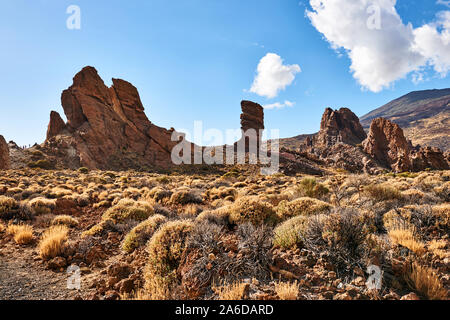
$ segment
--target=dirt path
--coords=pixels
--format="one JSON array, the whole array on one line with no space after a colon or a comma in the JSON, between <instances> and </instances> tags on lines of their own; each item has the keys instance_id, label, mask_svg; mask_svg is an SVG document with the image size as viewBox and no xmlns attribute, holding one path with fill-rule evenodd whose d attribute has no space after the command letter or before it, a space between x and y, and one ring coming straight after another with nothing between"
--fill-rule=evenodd
<instances>
[{"instance_id":1,"label":"dirt path","mask_svg":"<svg viewBox=\"0 0 450 320\"><path fill-rule=\"evenodd\" d=\"M10 243L0 242L0 300L47 300L51 299L55 300L72 299L76 295L76 291L67 289L67 281L68 275L64 272L56 273L46 269L40 260L33 258L37 256L33 248L22 248Z\"/></svg>"}]
</instances>

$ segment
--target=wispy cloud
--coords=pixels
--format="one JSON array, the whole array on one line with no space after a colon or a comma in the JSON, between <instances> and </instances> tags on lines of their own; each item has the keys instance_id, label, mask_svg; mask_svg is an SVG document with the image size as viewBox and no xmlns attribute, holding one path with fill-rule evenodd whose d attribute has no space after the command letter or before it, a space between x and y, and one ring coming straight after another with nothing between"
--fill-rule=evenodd
<instances>
[{"instance_id":1,"label":"wispy cloud","mask_svg":"<svg viewBox=\"0 0 450 320\"><path fill-rule=\"evenodd\" d=\"M272 104L264 105L263 108L266 109L281 109L287 107L293 107L295 104L295 102L290 102L292 101L285 100L284 103L277 102Z\"/></svg>"}]
</instances>

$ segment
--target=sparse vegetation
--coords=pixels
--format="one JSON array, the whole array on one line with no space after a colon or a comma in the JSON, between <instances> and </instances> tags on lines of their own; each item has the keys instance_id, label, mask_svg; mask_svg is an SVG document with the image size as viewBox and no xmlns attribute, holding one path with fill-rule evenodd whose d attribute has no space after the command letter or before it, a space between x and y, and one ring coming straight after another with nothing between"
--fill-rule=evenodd
<instances>
[{"instance_id":1,"label":"sparse vegetation","mask_svg":"<svg viewBox=\"0 0 450 320\"><path fill-rule=\"evenodd\" d=\"M55 257L63 254L65 249L65 245L68 238L68 230L66 226L57 225L59 226L53 226L44 232L40 241L39 246L39 253L42 259L47 260L51 259Z\"/></svg>"},{"instance_id":2,"label":"sparse vegetation","mask_svg":"<svg viewBox=\"0 0 450 320\"><path fill-rule=\"evenodd\" d=\"M314 299L399 299L413 290L421 299L448 299L447 263L449 258L450 209L447 195L450 184L450 171L437 171L399 174L353 175L348 173L330 174L321 177L276 175L268 177L248 172L239 166L223 177L225 170L212 174L161 174L131 170L124 172L105 172L93 170L9 170L0 176L0 240L5 259L17 254L29 259L31 265L44 263L45 268L57 272L73 264L79 265L88 275L84 278L87 287L101 299L114 296L134 300L159 299ZM365 292L366 268L373 264L383 266L383 288L375 294ZM351 287L351 296L335 288L341 283ZM122 268L131 269L122 275L116 275ZM87 290L79 292L86 298Z\"/></svg>"},{"instance_id":3,"label":"sparse vegetation","mask_svg":"<svg viewBox=\"0 0 450 320\"><path fill-rule=\"evenodd\" d=\"M279 282L275 284L275 291L280 299L283 300L296 300L298 296L299 290L299 286L297 282L298 281L296 281L292 283L286 282Z\"/></svg>"}]
</instances>

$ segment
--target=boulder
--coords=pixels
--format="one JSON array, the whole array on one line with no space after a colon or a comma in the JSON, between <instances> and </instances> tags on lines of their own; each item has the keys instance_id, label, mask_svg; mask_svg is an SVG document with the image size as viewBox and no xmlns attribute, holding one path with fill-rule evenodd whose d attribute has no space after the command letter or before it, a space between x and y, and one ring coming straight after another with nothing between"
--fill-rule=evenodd
<instances>
[{"instance_id":1,"label":"boulder","mask_svg":"<svg viewBox=\"0 0 450 320\"><path fill-rule=\"evenodd\" d=\"M0 170L6 170L10 168L10 161L9 148L7 143L2 135L0 135Z\"/></svg>"}]
</instances>

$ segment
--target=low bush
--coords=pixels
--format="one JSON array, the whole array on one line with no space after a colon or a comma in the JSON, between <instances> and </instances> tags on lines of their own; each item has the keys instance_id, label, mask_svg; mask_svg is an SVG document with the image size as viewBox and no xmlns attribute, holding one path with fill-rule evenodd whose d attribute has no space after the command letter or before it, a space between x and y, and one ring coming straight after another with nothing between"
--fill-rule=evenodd
<instances>
[{"instance_id":1,"label":"low bush","mask_svg":"<svg viewBox=\"0 0 450 320\"><path fill-rule=\"evenodd\" d=\"M131 199L122 199L114 206L110 208L103 214L102 219L105 220L111 220L115 223L122 223L131 220L137 221L141 221L145 220L154 214L154 210L152 206L148 202L142 201L135 201Z\"/></svg>"},{"instance_id":2,"label":"low bush","mask_svg":"<svg viewBox=\"0 0 450 320\"><path fill-rule=\"evenodd\" d=\"M301 215L308 216L325 213L329 212L332 207L329 203L324 202L313 198L305 197L289 201L281 201L276 209L277 214L280 218L284 220L296 216Z\"/></svg>"},{"instance_id":3,"label":"low bush","mask_svg":"<svg viewBox=\"0 0 450 320\"><path fill-rule=\"evenodd\" d=\"M307 197L316 198L320 198L329 193L329 189L322 184L317 182L316 179L312 178L305 178L300 181L299 187L298 187L301 194Z\"/></svg>"},{"instance_id":4,"label":"low bush","mask_svg":"<svg viewBox=\"0 0 450 320\"><path fill-rule=\"evenodd\" d=\"M140 223L140 224L135 227L128 233L124 239L122 244L122 248L125 252L130 253L136 249L142 246L151 238L154 233L163 223L167 222L167 218L161 215L155 215Z\"/></svg>"},{"instance_id":5,"label":"low bush","mask_svg":"<svg viewBox=\"0 0 450 320\"><path fill-rule=\"evenodd\" d=\"M58 215L52 220L51 224L54 225L64 225L70 227L76 227L78 224L78 220L68 215Z\"/></svg>"},{"instance_id":6,"label":"low bush","mask_svg":"<svg viewBox=\"0 0 450 320\"><path fill-rule=\"evenodd\" d=\"M264 224L270 224L272 225L276 223L278 219L272 205L266 202L261 201L258 197L254 196L246 196L238 199L230 208L230 212L229 219L230 223L235 224L242 224L246 222L249 222L256 225Z\"/></svg>"},{"instance_id":7,"label":"low bush","mask_svg":"<svg viewBox=\"0 0 450 320\"><path fill-rule=\"evenodd\" d=\"M393 187L385 185L377 185L371 184L373 185L365 186L364 191L365 195L374 200L378 202L380 201L395 200L402 200L402 196L399 190Z\"/></svg>"},{"instance_id":8,"label":"low bush","mask_svg":"<svg viewBox=\"0 0 450 320\"><path fill-rule=\"evenodd\" d=\"M311 217L305 232L305 246L319 256L323 252L326 257L335 267L338 274L349 274L354 267L358 265L362 265L367 256L367 245L366 240L368 233L368 229L361 214L356 210L340 208L327 216L322 215Z\"/></svg>"},{"instance_id":9,"label":"low bush","mask_svg":"<svg viewBox=\"0 0 450 320\"><path fill-rule=\"evenodd\" d=\"M177 285L177 277L176 272L180 262L181 258L186 246L186 240L190 232L194 226L192 222L184 220L166 222L152 237L148 243L147 249L149 256L144 276L146 283L146 289L149 295L158 297L162 291L164 298L172 298L172 287Z\"/></svg>"},{"instance_id":10,"label":"low bush","mask_svg":"<svg viewBox=\"0 0 450 320\"><path fill-rule=\"evenodd\" d=\"M193 203L202 203L203 201L201 196L189 190L182 190L174 192L171 196L169 202L172 204L178 204L183 205Z\"/></svg>"},{"instance_id":11,"label":"low bush","mask_svg":"<svg viewBox=\"0 0 450 320\"><path fill-rule=\"evenodd\" d=\"M286 221L279 225L274 229L273 244L276 247L287 249L295 247L300 247L303 245L303 241L304 233L306 229L308 221L308 217L304 216L296 216Z\"/></svg>"}]
</instances>

